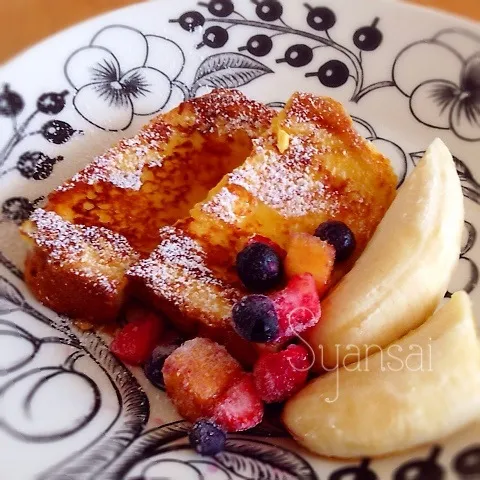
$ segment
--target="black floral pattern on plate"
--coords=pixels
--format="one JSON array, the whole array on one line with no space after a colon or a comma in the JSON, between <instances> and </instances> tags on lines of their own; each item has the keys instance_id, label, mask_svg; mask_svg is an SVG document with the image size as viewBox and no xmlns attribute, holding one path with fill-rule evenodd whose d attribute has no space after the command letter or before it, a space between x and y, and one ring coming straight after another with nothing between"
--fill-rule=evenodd
<instances>
[{"instance_id":1,"label":"black floral pattern on plate","mask_svg":"<svg viewBox=\"0 0 480 480\"><path fill-rule=\"evenodd\" d=\"M358 102L379 89L395 87L409 98L411 110L416 119L435 128L448 128L462 140L479 141L479 36L463 30L443 30L433 37L407 45L394 59L391 79L366 85L363 57L382 47L384 36L381 17L375 17L352 33L352 41L357 51L333 40L333 29L340 20L333 8L318 4L304 4L306 25L301 30L285 24L283 4L276 0L252 1L255 20L249 20L236 11L234 1L213 0L198 3L199 9L186 12L172 20L188 33L204 26L202 41L194 46L200 49L219 49L229 45L232 27L249 28L253 32L245 43L229 51L216 52L201 61L191 82L180 81L185 65L185 55L177 43L161 36L143 33L129 26L113 25L100 29L87 46L72 52L65 65L65 75L74 93L68 98L68 90L40 94L32 113L17 124L26 108L25 98L6 84L0 94L0 116L12 119L12 134L0 154L0 169L26 136L38 135L48 142L61 146L69 141L78 130L57 117L45 121L38 131L27 131L36 115L57 116L65 109L67 99L72 97L74 109L88 122L104 130L125 130L136 116L151 115L166 107L175 87L187 99L197 94L201 88L240 88L274 70L266 65L277 35L289 35L296 39L273 64L286 64L300 75L317 80L326 88L336 89L353 82L351 101ZM0 429L13 437L31 442L54 442L69 438L94 423L106 395L94 375L85 372L84 361L100 371L112 391L108 401L117 406L116 414L107 426L97 431L90 443L40 474L41 479L154 479L160 471L162 478L206 478L214 472L228 479L317 479L308 461L296 453L258 438L286 436L281 426L270 418L246 436L232 436L225 452L209 459L195 457L186 442L188 423L181 421L146 430L149 408L148 399L129 370L114 357L96 334L74 330L66 319L47 316L31 305L22 292L22 272L1 253L0 261L13 278L0 277L0 341L18 342L19 350L0 371L6 380L0 388L0 405L18 387L24 388L25 396L19 415L25 417L35 411L38 394L67 378L74 378L89 400L69 423L53 424L49 429L32 421L27 429L24 424L13 425L0 413ZM407 153L398 143L381 136L371 124L362 118L353 117L361 133L392 159L401 185L409 168L424 152ZM43 180L51 174L56 163L63 160L63 154L53 158L38 149L19 153L14 166L0 171L0 175L15 171L28 180ZM438 462L441 449L434 447L427 458L410 460L396 469L394 478L441 478L446 470ZM445 64L460 65L445 76L435 71L416 72L419 76L405 78L409 63L425 47L434 48L447 59ZM20 194L4 201L1 208L2 220L21 224L43 198L30 199ZM462 478L473 478L480 473L478 444L458 452L450 467ZM355 464L339 467L328 477L337 480L347 478L370 480L379 478L369 458ZM476 228L467 221L461 260L471 267L464 288L472 291L478 282L478 266L467 256L476 240ZM480 187L465 163L455 158L465 197L480 205ZM32 364L48 346L68 348L66 357L39 367ZM51 333L42 335L16 323L7 316L18 311L47 327ZM331 58L314 68L316 48L333 48L344 59ZM440 115L432 121L425 116L424 102L435 102ZM117 38L121 38L132 47L124 50ZM271 107L282 107L281 102L272 102Z\"/></svg>"},{"instance_id":2,"label":"black floral pattern on plate","mask_svg":"<svg viewBox=\"0 0 480 480\"><path fill-rule=\"evenodd\" d=\"M57 119L47 120L39 130L29 130L31 123L40 114L51 116L61 113L65 108L68 91L43 93L38 97L35 110L18 126L18 120L25 107L25 102L22 96L6 83L0 96L0 116L12 119L12 134L0 151L0 178L10 172L16 171L26 179L43 180L50 176L56 163L63 160L63 155L52 158L40 151L26 151L20 154L15 165L5 168L4 165L16 148L25 139L34 135L40 135L50 144L61 145L70 141L76 133L81 134L81 130L76 130L67 122Z\"/></svg>"},{"instance_id":3,"label":"black floral pattern on plate","mask_svg":"<svg viewBox=\"0 0 480 480\"><path fill-rule=\"evenodd\" d=\"M229 29L235 27L248 27L254 32L245 45L238 47L238 51L246 51L254 57L264 57L270 53L276 36L288 35L295 39L285 52L284 57L275 59L277 63L285 63L296 69L306 67L314 61L314 52L317 48L328 47L342 55L343 59L333 58L322 63L316 71L305 72L305 76L316 78L325 88L340 88L352 79L355 87L350 100L357 103L370 93L388 87L395 87L409 98L410 109L416 120L432 128L448 129L461 139L467 141L480 141L480 35L463 29L447 29L439 32L431 38L418 40L404 48L393 61L392 77L366 86L363 56L380 48L384 38L379 17L373 18L371 24L360 27L353 33L352 42L359 51L334 40L332 31L337 23L337 16L331 8L321 5L315 7L305 2L307 29L298 29L287 25L283 18L283 6L276 0L251 0L256 6L255 11L256 19L247 19L231 8L216 7L224 2L199 3L213 16L206 16L200 11L190 11L171 21L178 22L184 30L192 32L198 27L204 27L203 42L196 47L223 48L229 40ZM318 43L314 46L298 42L297 38ZM440 59L432 66L430 58Z\"/></svg>"},{"instance_id":4,"label":"black floral pattern on plate","mask_svg":"<svg viewBox=\"0 0 480 480\"><path fill-rule=\"evenodd\" d=\"M467 141L480 141L480 36L469 31L458 29L447 29L441 31L431 38L410 44L398 54L393 67L393 78L398 89L409 98L411 112L417 120L425 125L438 129L449 129L460 138ZM421 59L438 58L434 63ZM415 65L414 69L409 67Z\"/></svg>"}]
</instances>

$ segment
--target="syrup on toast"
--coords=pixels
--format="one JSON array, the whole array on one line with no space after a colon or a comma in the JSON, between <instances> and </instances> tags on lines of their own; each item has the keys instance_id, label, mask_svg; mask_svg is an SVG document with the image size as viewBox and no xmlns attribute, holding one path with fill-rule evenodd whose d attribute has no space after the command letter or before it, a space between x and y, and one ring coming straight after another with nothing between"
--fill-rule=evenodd
<instances>
[{"instance_id":1,"label":"syrup on toast","mask_svg":"<svg viewBox=\"0 0 480 480\"><path fill-rule=\"evenodd\" d=\"M207 95L184 102L173 110L155 118L133 138L122 140L49 195L45 206L35 212L21 228L31 246L25 265L26 282L37 298L56 312L91 321L108 321L115 318L123 301L126 269L142 257L147 256L159 243L158 229L186 216L193 205L204 198L223 176L243 162L252 149L252 140L262 134L269 126L273 115L272 111L260 103L249 100L236 90L218 89Z\"/></svg>"},{"instance_id":2,"label":"syrup on toast","mask_svg":"<svg viewBox=\"0 0 480 480\"><path fill-rule=\"evenodd\" d=\"M396 178L389 161L355 131L351 119L337 101L308 94L295 93L282 111L274 118L268 131L255 142L252 154L242 165L226 175L209 194L207 199L194 207L189 217L160 230L161 241L151 255L130 268L128 275L133 293L164 312L182 329L200 336L207 336L242 351L245 344L233 330L231 316L233 304L246 293L235 271L235 257L254 233L269 238L285 249L291 232L313 232L320 223L328 219L342 220L351 228L357 240L357 247L349 262L337 268L337 278L347 272L366 245L395 195Z\"/></svg>"}]
</instances>

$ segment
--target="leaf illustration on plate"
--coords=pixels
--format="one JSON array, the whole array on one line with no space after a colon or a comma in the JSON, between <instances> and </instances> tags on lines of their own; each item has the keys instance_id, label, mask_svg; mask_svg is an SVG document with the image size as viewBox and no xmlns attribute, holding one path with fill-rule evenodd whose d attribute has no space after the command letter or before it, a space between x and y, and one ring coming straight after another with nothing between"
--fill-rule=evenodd
<instances>
[{"instance_id":1,"label":"leaf illustration on plate","mask_svg":"<svg viewBox=\"0 0 480 480\"><path fill-rule=\"evenodd\" d=\"M105 480L113 480L119 478L141 459L146 457L157 449L170 443L186 437L191 427L191 423L184 421L176 421L144 432L135 439L122 453L122 455L110 464L103 473Z\"/></svg>"},{"instance_id":2,"label":"leaf illustration on plate","mask_svg":"<svg viewBox=\"0 0 480 480\"><path fill-rule=\"evenodd\" d=\"M300 478L303 480L315 480L318 478L313 470L307 462L295 453L277 446L268 443L255 440L249 440L231 439L226 442L225 452L215 455L215 459L222 467L243 479L282 480L295 480Z\"/></svg>"},{"instance_id":3,"label":"leaf illustration on plate","mask_svg":"<svg viewBox=\"0 0 480 480\"><path fill-rule=\"evenodd\" d=\"M461 249L461 256L466 255L471 249L475 243L477 238L477 234L476 229L472 223L464 220L464 225L465 231L464 240Z\"/></svg>"},{"instance_id":4,"label":"leaf illustration on plate","mask_svg":"<svg viewBox=\"0 0 480 480\"><path fill-rule=\"evenodd\" d=\"M192 87L193 95L200 87L225 88L238 88L268 73L273 73L273 71L259 61L238 53L230 52L215 54L209 57L202 62L197 70Z\"/></svg>"},{"instance_id":5,"label":"leaf illustration on plate","mask_svg":"<svg viewBox=\"0 0 480 480\"><path fill-rule=\"evenodd\" d=\"M12 312L17 310L24 305L24 300L23 296L18 289L7 280L3 277L0 276L0 314L4 314Z\"/></svg>"}]
</instances>

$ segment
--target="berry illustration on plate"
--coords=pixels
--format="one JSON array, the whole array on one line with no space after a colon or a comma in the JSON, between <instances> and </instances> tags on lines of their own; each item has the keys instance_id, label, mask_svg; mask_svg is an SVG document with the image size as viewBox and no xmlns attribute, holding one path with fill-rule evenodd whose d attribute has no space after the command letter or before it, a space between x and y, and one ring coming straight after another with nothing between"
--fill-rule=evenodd
<instances>
[{"instance_id":1,"label":"berry illustration on plate","mask_svg":"<svg viewBox=\"0 0 480 480\"><path fill-rule=\"evenodd\" d=\"M354 43L356 47L363 51L372 51L377 49L380 45L383 39L383 35L381 31L377 27L379 20L378 16L370 26L366 26L362 27L355 31L353 38Z\"/></svg>"},{"instance_id":2,"label":"berry illustration on plate","mask_svg":"<svg viewBox=\"0 0 480 480\"><path fill-rule=\"evenodd\" d=\"M203 26L205 22L205 18L200 12L194 11L190 11L183 14L176 20L170 20L170 23L178 22L182 29L187 31L192 32L198 27Z\"/></svg>"},{"instance_id":3,"label":"berry illustration on plate","mask_svg":"<svg viewBox=\"0 0 480 480\"><path fill-rule=\"evenodd\" d=\"M332 88L337 88L343 86L347 81L350 75L348 67L342 61L338 60L329 60L319 68L318 72L309 73L305 74L306 77L310 77L317 76L319 80L324 86Z\"/></svg>"},{"instance_id":4,"label":"berry illustration on plate","mask_svg":"<svg viewBox=\"0 0 480 480\"><path fill-rule=\"evenodd\" d=\"M65 105L65 98L68 94L67 90L60 93L51 92L43 94L39 97L37 103L37 107L38 111L46 114L53 115L60 113L64 109Z\"/></svg>"},{"instance_id":5,"label":"berry illustration on plate","mask_svg":"<svg viewBox=\"0 0 480 480\"><path fill-rule=\"evenodd\" d=\"M21 96L16 92L11 90L9 85L6 83L3 87L3 91L0 95L0 115L7 117L15 117L23 110L24 106L24 102Z\"/></svg>"},{"instance_id":6,"label":"berry illustration on plate","mask_svg":"<svg viewBox=\"0 0 480 480\"><path fill-rule=\"evenodd\" d=\"M31 201L24 197L11 197L4 201L2 205L2 214L4 218L13 222L19 224L28 219L34 208L34 207Z\"/></svg>"},{"instance_id":7,"label":"berry illustration on plate","mask_svg":"<svg viewBox=\"0 0 480 480\"><path fill-rule=\"evenodd\" d=\"M283 6L278 1L274 0L252 0L252 2L257 4L256 10L256 14L261 20L269 22L277 20L282 16L283 12Z\"/></svg>"},{"instance_id":8,"label":"berry illustration on plate","mask_svg":"<svg viewBox=\"0 0 480 480\"><path fill-rule=\"evenodd\" d=\"M224 46L227 42L229 37L228 33L226 29L220 26L213 26L206 29L203 36L203 44L209 47L214 48L220 48Z\"/></svg>"},{"instance_id":9,"label":"berry illustration on plate","mask_svg":"<svg viewBox=\"0 0 480 480\"><path fill-rule=\"evenodd\" d=\"M209 12L213 15L217 16L222 18L227 17L232 14L234 10L234 6L231 0L211 0L209 3L199 2L198 5L207 7Z\"/></svg>"},{"instance_id":10,"label":"berry illustration on plate","mask_svg":"<svg viewBox=\"0 0 480 480\"><path fill-rule=\"evenodd\" d=\"M68 142L72 136L76 131L67 123L63 121L59 120L52 120L47 122L42 126L41 133L45 139L51 143L58 144L62 144Z\"/></svg>"},{"instance_id":11,"label":"berry illustration on plate","mask_svg":"<svg viewBox=\"0 0 480 480\"><path fill-rule=\"evenodd\" d=\"M246 50L252 55L260 57L267 55L272 50L273 44L271 37L263 34L259 34L251 37L248 41L246 45L238 48L239 51L243 51Z\"/></svg>"},{"instance_id":12,"label":"berry illustration on plate","mask_svg":"<svg viewBox=\"0 0 480 480\"><path fill-rule=\"evenodd\" d=\"M276 62L281 63L285 62L294 67L301 67L305 66L311 62L313 58L313 52L312 48L304 44L297 44L288 48L283 59L277 59Z\"/></svg>"},{"instance_id":13,"label":"berry illustration on plate","mask_svg":"<svg viewBox=\"0 0 480 480\"><path fill-rule=\"evenodd\" d=\"M53 170L54 165L59 161L63 160L62 156L52 158L39 151L28 151L21 155L17 164L17 169L22 176L28 179L43 180L49 177Z\"/></svg>"},{"instance_id":14,"label":"berry illustration on plate","mask_svg":"<svg viewBox=\"0 0 480 480\"><path fill-rule=\"evenodd\" d=\"M309 9L309 12L307 16L307 22L310 27L315 30L320 31L324 31L328 30L334 26L336 22L336 17L333 11L326 7L318 7L312 8L309 4L304 4L307 9Z\"/></svg>"},{"instance_id":15,"label":"berry illustration on plate","mask_svg":"<svg viewBox=\"0 0 480 480\"><path fill-rule=\"evenodd\" d=\"M400 466L394 473L394 480L406 480L410 479L423 480L442 480L445 476L444 468L439 464L438 459L441 449L435 445L426 459L414 459L413 461L409 461Z\"/></svg>"}]
</instances>

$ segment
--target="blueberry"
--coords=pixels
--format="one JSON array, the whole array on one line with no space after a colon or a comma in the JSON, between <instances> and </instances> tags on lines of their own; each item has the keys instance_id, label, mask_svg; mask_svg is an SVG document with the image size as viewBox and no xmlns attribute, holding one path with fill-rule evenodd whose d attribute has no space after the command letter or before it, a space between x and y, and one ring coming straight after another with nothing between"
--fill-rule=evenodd
<instances>
[{"instance_id":1,"label":"blueberry","mask_svg":"<svg viewBox=\"0 0 480 480\"><path fill-rule=\"evenodd\" d=\"M203 36L203 43L208 46L212 48L220 48L224 46L228 41L229 35L226 29L220 26L213 26L206 29Z\"/></svg>"},{"instance_id":2,"label":"blueberry","mask_svg":"<svg viewBox=\"0 0 480 480\"><path fill-rule=\"evenodd\" d=\"M180 24L181 28L187 31L192 32L198 27L203 26L205 22L205 18L200 12L194 11L190 11L181 15L178 20L170 20L170 22L177 22Z\"/></svg>"},{"instance_id":3,"label":"blueberry","mask_svg":"<svg viewBox=\"0 0 480 480\"><path fill-rule=\"evenodd\" d=\"M355 236L349 227L341 221L329 220L319 225L315 232L315 236L316 236L332 245L335 249L335 261L341 261L346 260L353 252L356 246Z\"/></svg>"},{"instance_id":4,"label":"blueberry","mask_svg":"<svg viewBox=\"0 0 480 480\"><path fill-rule=\"evenodd\" d=\"M202 455L209 456L217 454L224 450L226 438L226 434L220 427L210 420L200 419L193 426L189 433L189 440L192 447L196 452Z\"/></svg>"},{"instance_id":5,"label":"blueberry","mask_svg":"<svg viewBox=\"0 0 480 480\"><path fill-rule=\"evenodd\" d=\"M3 91L0 95L0 115L7 117L15 117L23 110L24 106L24 101L22 97L18 93L11 90L8 84L4 84Z\"/></svg>"},{"instance_id":6,"label":"blueberry","mask_svg":"<svg viewBox=\"0 0 480 480\"><path fill-rule=\"evenodd\" d=\"M262 20L267 21L273 21L278 20L282 16L283 12L283 6L276 0L260 0L262 1L255 0L251 0L255 3L257 3L256 12L257 16Z\"/></svg>"},{"instance_id":7,"label":"blueberry","mask_svg":"<svg viewBox=\"0 0 480 480\"><path fill-rule=\"evenodd\" d=\"M177 348L178 348L179 344L171 344L167 345L161 345L156 347L153 351L150 357L144 365L144 372L146 377L152 384L158 388L164 389L164 381L162 371L163 366L167 357Z\"/></svg>"},{"instance_id":8,"label":"blueberry","mask_svg":"<svg viewBox=\"0 0 480 480\"><path fill-rule=\"evenodd\" d=\"M280 258L273 248L263 243L257 242L249 244L241 251L237 254L236 262L237 270L239 277L247 289L254 292L262 292L270 289L278 285L282 277L282 264Z\"/></svg>"},{"instance_id":9,"label":"blueberry","mask_svg":"<svg viewBox=\"0 0 480 480\"><path fill-rule=\"evenodd\" d=\"M273 302L270 298L264 295L250 295L245 297L234 305L232 315L235 329L239 335L249 341L263 343L275 340L279 332L279 326L278 319Z\"/></svg>"},{"instance_id":10,"label":"blueberry","mask_svg":"<svg viewBox=\"0 0 480 480\"><path fill-rule=\"evenodd\" d=\"M318 31L325 31L331 28L335 25L336 21L336 17L333 11L326 7L317 7L313 8L307 4L304 5L310 10L307 16L307 22L310 27Z\"/></svg>"},{"instance_id":11,"label":"blueberry","mask_svg":"<svg viewBox=\"0 0 480 480\"><path fill-rule=\"evenodd\" d=\"M379 21L378 17L374 19L374 20L371 26L365 26L358 29L354 34L353 40L355 45L361 50L366 51L372 51L377 49L380 45L383 39L383 33L376 27Z\"/></svg>"},{"instance_id":12,"label":"blueberry","mask_svg":"<svg viewBox=\"0 0 480 480\"><path fill-rule=\"evenodd\" d=\"M259 34L253 36L248 40L247 45L239 48L239 51L247 50L251 54L260 57L267 55L272 50L273 44L271 37L263 34Z\"/></svg>"}]
</instances>

